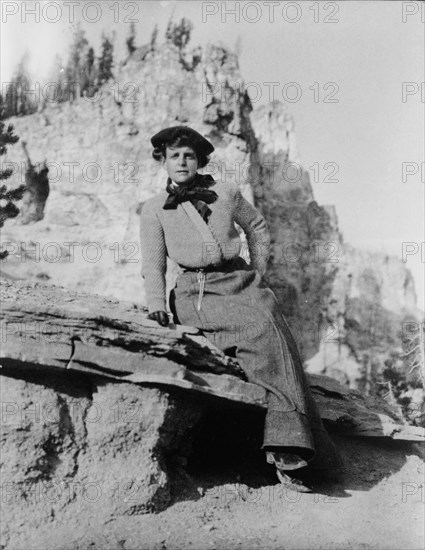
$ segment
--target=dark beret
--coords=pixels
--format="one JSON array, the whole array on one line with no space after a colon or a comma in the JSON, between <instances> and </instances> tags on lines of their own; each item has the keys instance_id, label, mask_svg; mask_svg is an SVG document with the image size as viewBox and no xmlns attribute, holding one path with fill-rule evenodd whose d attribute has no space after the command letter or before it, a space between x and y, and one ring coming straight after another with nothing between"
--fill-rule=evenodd
<instances>
[{"instance_id":1,"label":"dark beret","mask_svg":"<svg viewBox=\"0 0 425 550\"><path fill-rule=\"evenodd\" d=\"M194 150L205 155L211 154L214 150L213 145L198 132L187 126L175 126L173 127L167 128L160 131L151 138L151 142L154 147L159 148L173 142L180 137L186 137Z\"/></svg>"}]
</instances>

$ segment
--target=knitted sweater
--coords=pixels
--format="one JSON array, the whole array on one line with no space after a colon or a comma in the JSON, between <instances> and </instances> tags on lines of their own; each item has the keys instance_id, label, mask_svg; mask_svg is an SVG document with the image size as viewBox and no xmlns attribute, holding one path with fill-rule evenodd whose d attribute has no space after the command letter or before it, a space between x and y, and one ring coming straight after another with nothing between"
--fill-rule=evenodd
<instances>
[{"instance_id":1,"label":"knitted sweater","mask_svg":"<svg viewBox=\"0 0 425 550\"><path fill-rule=\"evenodd\" d=\"M246 235L252 266L263 275L265 273L270 251L270 238L266 223L261 213L243 197L237 185L232 183L218 182L211 188L219 195L216 201L208 205L212 211L207 224L190 201L181 202L176 209L166 210L162 208L168 196L165 190L146 201L143 205L140 217L140 228L142 260L141 274L145 280L146 299L149 312L166 310L166 275L167 256L182 267L198 268L219 264L223 261L238 257L241 249L241 241L234 222L242 228Z\"/></svg>"}]
</instances>

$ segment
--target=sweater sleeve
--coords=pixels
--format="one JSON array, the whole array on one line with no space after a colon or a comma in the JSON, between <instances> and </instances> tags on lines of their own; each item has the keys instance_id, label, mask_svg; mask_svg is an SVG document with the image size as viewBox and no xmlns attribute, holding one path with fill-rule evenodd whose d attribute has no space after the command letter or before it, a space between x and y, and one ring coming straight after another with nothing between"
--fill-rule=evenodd
<instances>
[{"instance_id":1,"label":"sweater sleeve","mask_svg":"<svg viewBox=\"0 0 425 550\"><path fill-rule=\"evenodd\" d=\"M244 231L246 235L250 256L252 266L262 275L266 272L267 264L270 254L270 235L264 218L256 208L244 198L239 189L237 189L235 195L235 203L234 220Z\"/></svg>"},{"instance_id":2,"label":"sweater sleeve","mask_svg":"<svg viewBox=\"0 0 425 550\"><path fill-rule=\"evenodd\" d=\"M140 219L140 233L142 260L142 265L141 274L145 281L146 301L150 313L161 310L166 312L166 281L165 277L167 264L167 252L163 229L160 221L157 215L152 208L145 204L142 208Z\"/></svg>"}]
</instances>

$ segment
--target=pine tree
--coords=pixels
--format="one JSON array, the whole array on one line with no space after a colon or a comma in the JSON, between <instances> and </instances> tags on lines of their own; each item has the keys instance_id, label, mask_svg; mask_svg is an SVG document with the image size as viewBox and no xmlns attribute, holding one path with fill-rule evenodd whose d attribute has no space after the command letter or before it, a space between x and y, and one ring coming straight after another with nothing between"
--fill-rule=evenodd
<instances>
[{"instance_id":1,"label":"pine tree","mask_svg":"<svg viewBox=\"0 0 425 550\"><path fill-rule=\"evenodd\" d=\"M48 96L48 102L55 103L60 103L64 102L68 99L66 93L66 87L65 83L66 79L66 69L63 62L61 57L57 54L55 57L48 81L47 83L51 85L46 93Z\"/></svg>"},{"instance_id":2,"label":"pine tree","mask_svg":"<svg viewBox=\"0 0 425 550\"><path fill-rule=\"evenodd\" d=\"M126 40L126 43L129 56L131 56L136 49L135 40L136 42L136 29L135 24L133 21L130 26L130 30L129 35Z\"/></svg>"},{"instance_id":3,"label":"pine tree","mask_svg":"<svg viewBox=\"0 0 425 550\"><path fill-rule=\"evenodd\" d=\"M26 187L22 185L15 189L8 189L6 185L0 185L0 228L2 227L7 219L14 218L18 215L19 210L15 203L17 201L22 199ZM13 125L9 124L5 129L5 123L0 118L0 156L3 156L7 151L7 145L14 145L20 138L13 133ZM0 181L4 181L12 175L13 170L11 169L0 170ZM2 251L0 254L0 259L4 259L8 255L8 251Z\"/></svg>"},{"instance_id":4,"label":"pine tree","mask_svg":"<svg viewBox=\"0 0 425 550\"><path fill-rule=\"evenodd\" d=\"M70 53L65 72L66 82L65 95L64 99L72 101L81 95L86 81L86 77L85 73L86 69L85 63L86 63L89 47L89 43L85 35L85 31L78 25L75 31Z\"/></svg>"},{"instance_id":5,"label":"pine tree","mask_svg":"<svg viewBox=\"0 0 425 550\"><path fill-rule=\"evenodd\" d=\"M152 32L151 38L150 41L150 47L151 51L155 50L157 41L158 31L158 25L156 24Z\"/></svg>"},{"instance_id":6,"label":"pine tree","mask_svg":"<svg viewBox=\"0 0 425 550\"><path fill-rule=\"evenodd\" d=\"M166 40L172 43L180 49L182 49L189 43L193 26L190 20L186 18L182 18L179 23L174 23L170 20L167 26L166 33Z\"/></svg>"},{"instance_id":7,"label":"pine tree","mask_svg":"<svg viewBox=\"0 0 425 550\"><path fill-rule=\"evenodd\" d=\"M101 85L113 77L112 66L113 68L113 42L104 34L102 34L101 54L99 59L98 70L97 84Z\"/></svg>"},{"instance_id":8,"label":"pine tree","mask_svg":"<svg viewBox=\"0 0 425 550\"><path fill-rule=\"evenodd\" d=\"M27 68L29 60L29 55L27 51L21 59L6 89L5 97L1 97L1 105L3 114L3 118L8 118L12 116L24 116L33 113L37 110L37 104L31 96L30 91L32 87L31 81Z\"/></svg>"},{"instance_id":9,"label":"pine tree","mask_svg":"<svg viewBox=\"0 0 425 550\"><path fill-rule=\"evenodd\" d=\"M96 85L97 77L97 72L95 64L95 59L94 48L90 47L86 55L85 61L83 63L84 75L84 79L81 92L89 97L93 97L98 89Z\"/></svg>"},{"instance_id":10,"label":"pine tree","mask_svg":"<svg viewBox=\"0 0 425 550\"><path fill-rule=\"evenodd\" d=\"M12 116L16 116L18 111L18 94L16 88L16 84L14 79L12 76L11 82L9 82L6 89L6 93L4 99L2 96L2 107L3 117L6 119Z\"/></svg>"},{"instance_id":11,"label":"pine tree","mask_svg":"<svg viewBox=\"0 0 425 550\"><path fill-rule=\"evenodd\" d=\"M18 96L17 115L20 116L24 116L33 113L37 110L37 104L28 92L31 88L31 80L28 73L29 54L26 52L21 59L16 71L14 80Z\"/></svg>"}]
</instances>

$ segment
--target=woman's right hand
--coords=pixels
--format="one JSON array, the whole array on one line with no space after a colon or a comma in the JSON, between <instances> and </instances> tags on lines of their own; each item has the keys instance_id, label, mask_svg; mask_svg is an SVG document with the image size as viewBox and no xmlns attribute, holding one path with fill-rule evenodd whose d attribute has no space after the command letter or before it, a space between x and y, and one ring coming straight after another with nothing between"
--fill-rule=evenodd
<instances>
[{"instance_id":1,"label":"woman's right hand","mask_svg":"<svg viewBox=\"0 0 425 550\"><path fill-rule=\"evenodd\" d=\"M157 322L162 326L166 327L169 323L169 318L166 312L164 311L158 311L150 313L147 317L147 318Z\"/></svg>"}]
</instances>

